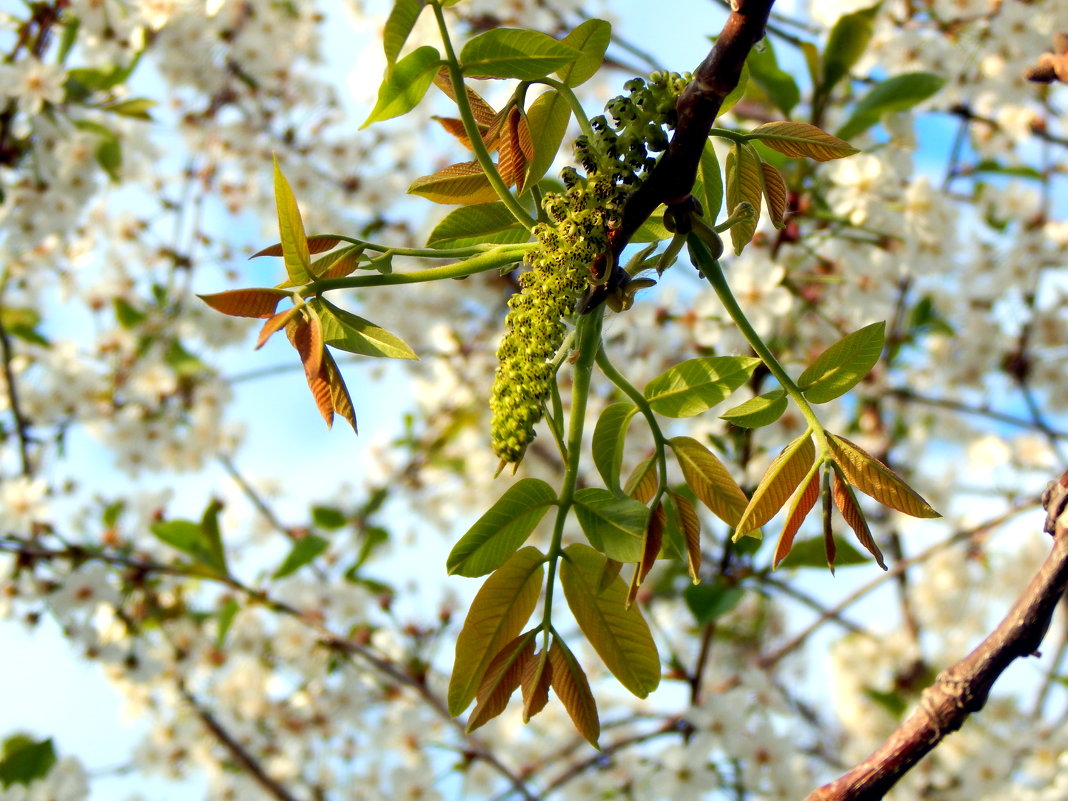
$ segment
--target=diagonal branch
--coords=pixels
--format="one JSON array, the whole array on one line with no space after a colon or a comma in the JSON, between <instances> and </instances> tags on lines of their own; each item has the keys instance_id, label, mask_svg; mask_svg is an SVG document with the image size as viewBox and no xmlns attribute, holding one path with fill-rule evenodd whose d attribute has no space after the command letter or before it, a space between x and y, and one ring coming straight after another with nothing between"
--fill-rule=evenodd
<instances>
[{"instance_id":1,"label":"diagonal branch","mask_svg":"<svg viewBox=\"0 0 1068 801\"><path fill-rule=\"evenodd\" d=\"M1035 655L1049 627L1052 616L1068 585L1068 471L1049 486L1042 500L1048 514L1045 529L1054 539L1051 553L1010 611L992 633L966 657L939 674L934 684L923 693L920 707L868 758L839 778L811 793L805 801L878 801L909 770L940 743L946 735L961 728L967 717L984 706L994 682L1016 658Z\"/></svg>"}]
</instances>

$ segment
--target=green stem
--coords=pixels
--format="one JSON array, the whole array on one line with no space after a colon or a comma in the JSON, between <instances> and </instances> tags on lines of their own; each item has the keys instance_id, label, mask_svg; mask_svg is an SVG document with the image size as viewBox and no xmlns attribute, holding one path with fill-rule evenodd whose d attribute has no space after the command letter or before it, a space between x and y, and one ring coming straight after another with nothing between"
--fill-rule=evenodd
<instances>
[{"instance_id":1,"label":"green stem","mask_svg":"<svg viewBox=\"0 0 1068 801\"><path fill-rule=\"evenodd\" d=\"M569 105L573 114L577 121L583 134L592 137L594 133L584 108L572 88L560 81L546 77L538 80L538 82L553 88L561 94Z\"/></svg>"},{"instance_id":2,"label":"green stem","mask_svg":"<svg viewBox=\"0 0 1068 801\"><path fill-rule=\"evenodd\" d=\"M551 543L548 554L548 570L542 627L546 637L546 648L548 644L556 569L562 552L562 542L565 523L572 504L579 473L583 430L593 367L600 347L600 336L604 311L603 305L596 312L580 317L576 331L577 351L571 395L571 407L568 428L567 457L563 482L557 501L557 511Z\"/></svg>"},{"instance_id":3,"label":"green stem","mask_svg":"<svg viewBox=\"0 0 1068 801\"><path fill-rule=\"evenodd\" d=\"M367 250L382 253L389 253L393 255L423 258L464 258L492 251L500 246L496 244L482 244L459 248L447 248L443 249L431 248L405 248L381 244L337 234L322 235L360 246ZM316 238L309 235L309 239Z\"/></svg>"},{"instance_id":4,"label":"green stem","mask_svg":"<svg viewBox=\"0 0 1068 801\"><path fill-rule=\"evenodd\" d=\"M529 230L533 228L536 222L527 212L505 185L496 167L492 161L476 122L470 105L461 69L448 32L443 10L438 0L431 0L445 52L447 66L458 110L473 152L489 182L501 200L517 220Z\"/></svg>"},{"instance_id":5,"label":"green stem","mask_svg":"<svg viewBox=\"0 0 1068 801\"><path fill-rule=\"evenodd\" d=\"M413 272L406 272L342 277L316 280L311 282L300 290L305 295L319 294L331 290L427 282L448 279L460 279L479 273L501 268L521 260L525 254L534 244L529 243L522 245L502 246L455 263Z\"/></svg>"},{"instance_id":6,"label":"green stem","mask_svg":"<svg viewBox=\"0 0 1068 801\"><path fill-rule=\"evenodd\" d=\"M798 407L815 435L821 454L829 451L824 428L802 392L752 326L734 297L718 260L714 258L704 243L696 236L690 236L688 243L697 267L709 281L726 311L754 351Z\"/></svg>"}]
</instances>

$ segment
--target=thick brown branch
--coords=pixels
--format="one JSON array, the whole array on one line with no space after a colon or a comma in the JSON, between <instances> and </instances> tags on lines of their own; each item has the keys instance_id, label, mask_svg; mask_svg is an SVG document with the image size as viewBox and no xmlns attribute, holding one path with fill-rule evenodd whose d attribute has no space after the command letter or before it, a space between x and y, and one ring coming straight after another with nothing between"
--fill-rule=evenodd
<instances>
[{"instance_id":1,"label":"thick brown branch","mask_svg":"<svg viewBox=\"0 0 1068 801\"><path fill-rule=\"evenodd\" d=\"M877 801L925 755L935 748L948 733L958 730L970 714L982 708L995 681L1015 658L1034 655L1047 631L1054 611L1068 587L1068 515L1064 512L1068 501L1068 472L1053 482L1043 499L1047 514L1046 531L1054 535L1053 550L1008 614L988 637L966 657L940 674L933 685L924 691L920 707L869 757L838 779L814 791L805 801Z\"/></svg>"}]
</instances>

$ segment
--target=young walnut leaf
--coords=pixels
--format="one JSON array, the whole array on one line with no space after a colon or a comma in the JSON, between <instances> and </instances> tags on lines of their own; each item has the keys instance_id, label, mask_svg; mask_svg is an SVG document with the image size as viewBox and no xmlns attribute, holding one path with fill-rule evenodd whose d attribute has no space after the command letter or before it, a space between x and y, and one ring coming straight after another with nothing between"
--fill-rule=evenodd
<instances>
[{"instance_id":1,"label":"young walnut leaf","mask_svg":"<svg viewBox=\"0 0 1068 801\"><path fill-rule=\"evenodd\" d=\"M787 501L808 472L815 460L815 447L808 432L787 445L769 466L756 489L737 525L734 536L735 540L757 530L775 515Z\"/></svg>"},{"instance_id":2,"label":"young walnut leaf","mask_svg":"<svg viewBox=\"0 0 1068 801\"><path fill-rule=\"evenodd\" d=\"M498 118L498 112L472 89L465 86L465 92L477 126L484 132L495 126ZM449 72L446 68L441 68L433 78L433 83L443 92L455 102L456 98ZM487 147L492 148L487 141Z\"/></svg>"},{"instance_id":3,"label":"young walnut leaf","mask_svg":"<svg viewBox=\"0 0 1068 801\"><path fill-rule=\"evenodd\" d=\"M764 198L767 204L769 218L776 229L781 229L785 227L785 214L787 207L787 188L781 171L775 166L762 161L760 165L764 181Z\"/></svg>"},{"instance_id":4,"label":"young walnut leaf","mask_svg":"<svg viewBox=\"0 0 1068 801\"><path fill-rule=\"evenodd\" d=\"M350 395L335 361L329 351L324 351L323 360L323 368L326 374L331 394L331 400L334 412L350 423L355 433L358 433L354 407Z\"/></svg>"},{"instance_id":5,"label":"young walnut leaf","mask_svg":"<svg viewBox=\"0 0 1068 801\"><path fill-rule=\"evenodd\" d=\"M274 333L286 326L296 317L301 314L301 308L294 306L272 316L266 320L261 330L254 349L260 349Z\"/></svg>"},{"instance_id":6,"label":"young walnut leaf","mask_svg":"<svg viewBox=\"0 0 1068 801\"><path fill-rule=\"evenodd\" d=\"M532 629L509 642L494 658L487 669L476 696L477 704L470 717L466 728L467 732L473 731L504 711L512 694L520 684L528 663L533 660L534 654L536 629Z\"/></svg>"},{"instance_id":7,"label":"young walnut leaf","mask_svg":"<svg viewBox=\"0 0 1068 801\"><path fill-rule=\"evenodd\" d=\"M819 479L818 470L810 470L811 478L795 496L788 514L786 522L777 544L773 559L772 566L775 570L791 551L796 534L804 520L810 512L819 496Z\"/></svg>"},{"instance_id":8,"label":"young walnut leaf","mask_svg":"<svg viewBox=\"0 0 1068 801\"><path fill-rule=\"evenodd\" d=\"M599 585L605 558L591 547L577 543L565 547L560 576L566 600L581 630L611 673L634 695L643 698L660 684L660 659L647 624L637 606L626 608L627 586L618 578L606 589L599 592Z\"/></svg>"},{"instance_id":9,"label":"young walnut leaf","mask_svg":"<svg viewBox=\"0 0 1068 801\"><path fill-rule=\"evenodd\" d=\"M382 34L384 51L388 64L395 63L425 4L425 0L395 0Z\"/></svg>"},{"instance_id":10,"label":"young walnut leaf","mask_svg":"<svg viewBox=\"0 0 1068 801\"><path fill-rule=\"evenodd\" d=\"M718 517L732 527L737 526L750 502L724 466L703 444L693 438L680 436L669 440L687 484L701 502Z\"/></svg>"},{"instance_id":11,"label":"young walnut leaf","mask_svg":"<svg viewBox=\"0 0 1068 801\"><path fill-rule=\"evenodd\" d=\"M291 294L283 290L268 288L250 288L226 291L218 293L197 295L198 297L215 310L230 316L261 318L267 318L273 315L279 301Z\"/></svg>"},{"instance_id":12,"label":"young walnut leaf","mask_svg":"<svg viewBox=\"0 0 1068 801\"><path fill-rule=\"evenodd\" d=\"M829 347L799 376L797 383L807 400L813 403L824 403L840 396L854 387L872 370L880 358L885 342L885 322L880 321L864 327L847 335Z\"/></svg>"},{"instance_id":13,"label":"young walnut leaf","mask_svg":"<svg viewBox=\"0 0 1068 801\"><path fill-rule=\"evenodd\" d=\"M331 235L316 235L307 238L308 253L312 255L331 250L337 245L343 241L339 237ZM261 250L249 257L250 259L265 256L280 257L284 255L281 243L277 243Z\"/></svg>"},{"instance_id":14,"label":"young walnut leaf","mask_svg":"<svg viewBox=\"0 0 1068 801\"><path fill-rule=\"evenodd\" d=\"M492 202L499 199L477 160L450 165L432 174L418 178L408 187L408 193L418 195L439 204L472 205Z\"/></svg>"},{"instance_id":15,"label":"young walnut leaf","mask_svg":"<svg viewBox=\"0 0 1068 801\"><path fill-rule=\"evenodd\" d=\"M623 488L623 493L644 504L649 502L654 496L659 486L658 472L656 468L656 454L650 456L635 467Z\"/></svg>"},{"instance_id":16,"label":"young walnut leaf","mask_svg":"<svg viewBox=\"0 0 1068 801\"><path fill-rule=\"evenodd\" d=\"M518 551L488 578L473 600L463 627L457 639L455 661L448 691L448 706L451 715L459 715L473 700L494 657L517 636L533 611L541 592L545 557L538 549L528 546Z\"/></svg>"},{"instance_id":17,"label":"young walnut leaf","mask_svg":"<svg viewBox=\"0 0 1068 801\"><path fill-rule=\"evenodd\" d=\"M600 731L600 725L595 700L586 677L576 658L558 637L554 636L549 653L551 668L551 686L563 705L579 733L595 748L599 748L598 742Z\"/></svg>"},{"instance_id":18,"label":"young walnut leaf","mask_svg":"<svg viewBox=\"0 0 1068 801\"><path fill-rule=\"evenodd\" d=\"M858 446L844 438L831 434L828 441L837 464L849 483L885 506L917 518L933 518L941 516L914 490L897 474Z\"/></svg>"},{"instance_id":19,"label":"young walnut leaf","mask_svg":"<svg viewBox=\"0 0 1068 801\"><path fill-rule=\"evenodd\" d=\"M359 128L365 128L376 122L404 115L417 106L423 99L441 63L441 55L433 46L421 46L395 63L388 65L378 93L376 104L367 118Z\"/></svg>"},{"instance_id":20,"label":"young walnut leaf","mask_svg":"<svg viewBox=\"0 0 1068 801\"><path fill-rule=\"evenodd\" d=\"M275 159L274 166L274 187L281 242L280 246L289 280L297 285L308 284L312 279L310 272L310 255L309 246L298 205L289 184Z\"/></svg>"},{"instance_id":21,"label":"young walnut leaf","mask_svg":"<svg viewBox=\"0 0 1068 801\"><path fill-rule=\"evenodd\" d=\"M523 702L523 719L525 724L534 716L544 708L548 700L548 693L551 683L552 671L548 652L544 650L525 662L521 682Z\"/></svg>"},{"instance_id":22,"label":"young walnut leaf","mask_svg":"<svg viewBox=\"0 0 1068 801\"><path fill-rule=\"evenodd\" d=\"M763 192L763 175L761 170L759 157L751 146L743 144L737 144L729 151L725 161L726 188L725 193L728 213L732 213L741 202L749 202L755 210L752 218L733 225L730 230L735 254L740 255L745 246L752 240L756 230Z\"/></svg>"},{"instance_id":23,"label":"young walnut leaf","mask_svg":"<svg viewBox=\"0 0 1068 801\"><path fill-rule=\"evenodd\" d=\"M854 531L861 545L872 554L881 568L887 570L882 554L874 540L852 488L847 484L836 465L833 470L834 475L833 500L846 522ZM833 564L833 559L829 557L829 561Z\"/></svg>"},{"instance_id":24,"label":"young walnut leaf","mask_svg":"<svg viewBox=\"0 0 1068 801\"><path fill-rule=\"evenodd\" d=\"M636 566L629 589L626 603L627 609L632 605L637 595L638 590L655 563L660 553L663 541L663 535L667 520L666 513L661 502L650 515L643 545L643 550L640 560ZM605 587L603 581L600 586Z\"/></svg>"},{"instance_id":25,"label":"young walnut leaf","mask_svg":"<svg viewBox=\"0 0 1068 801\"><path fill-rule=\"evenodd\" d=\"M685 496L675 493L671 493L670 497L676 508L685 540L688 568L689 574L693 583L697 585L700 581L699 575L702 558L700 543L701 532L699 516L693 504Z\"/></svg>"},{"instance_id":26,"label":"young walnut leaf","mask_svg":"<svg viewBox=\"0 0 1068 801\"><path fill-rule=\"evenodd\" d=\"M826 132L814 125L804 122L778 121L764 124L753 130L749 135L749 139L758 139L770 148L793 158L811 158L818 161L827 161L847 157L860 151L847 142Z\"/></svg>"}]
</instances>

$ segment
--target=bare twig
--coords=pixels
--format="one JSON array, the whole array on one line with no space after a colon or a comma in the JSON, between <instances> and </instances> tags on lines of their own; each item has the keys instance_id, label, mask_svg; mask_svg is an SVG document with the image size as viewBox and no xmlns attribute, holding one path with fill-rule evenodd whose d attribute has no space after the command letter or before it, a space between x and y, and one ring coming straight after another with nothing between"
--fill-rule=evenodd
<instances>
[{"instance_id":1,"label":"bare twig","mask_svg":"<svg viewBox=\"0 0 1068 801\"><path fill-rule=\"evenodd\" d=\"M7 390L8 404L14 421L15 435L18 443L21 469L22 475L29 477L32 473L32 464L29 452L29 424L21 409L16 380L12 364L14 356L9 335L0 316L0 358Z\"/></svg>"},{"instance_id":2,"label":"bare twig","mask_svg":"<svg viewBox=\"0 0 1068 801\"><path fill-rule=\"evenodd\" d=\"M1042 500L1047 512L1045 530L1054 535L1053 547L1047 559L1007 615L990 635L966 657L939 674L934 684L923 692L921 706L894 731L875 752L841 777L811 793L805 801L877 801L925 755L935 748L946 735L961 728L968 716L982 709L996 680L1014 659L1035 655L1049 627L1053 613L1068 587L1068 515L1064 514L1068 501L1068 475L1067 471L1058 481L1052 482Z\"/></svg>"}]
</instances>

